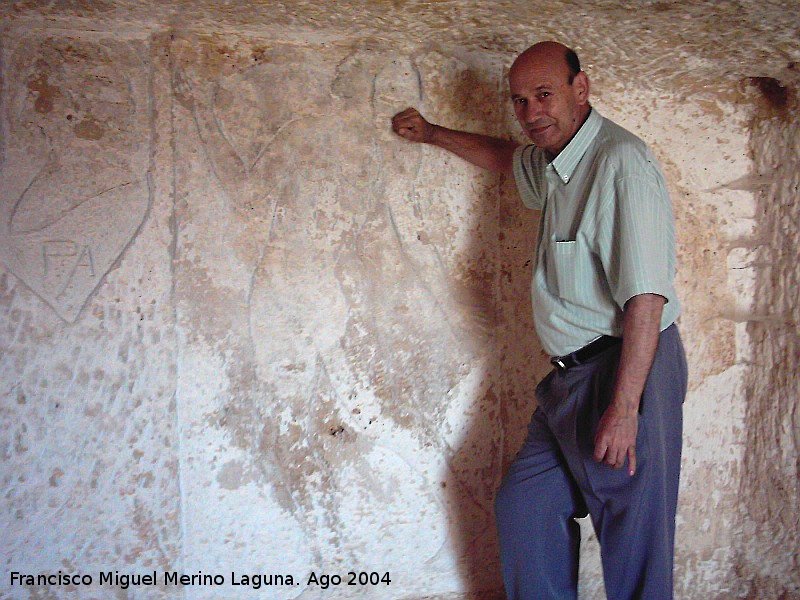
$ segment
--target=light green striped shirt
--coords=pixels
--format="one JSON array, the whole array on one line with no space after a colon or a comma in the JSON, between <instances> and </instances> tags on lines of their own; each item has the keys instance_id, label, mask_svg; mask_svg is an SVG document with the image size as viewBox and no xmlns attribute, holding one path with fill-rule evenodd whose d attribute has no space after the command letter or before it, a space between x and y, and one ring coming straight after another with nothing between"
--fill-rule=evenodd
<instances>
[{"instance_id":1,"label":"light green striped shirt","mask_svg":"<svg viewBox=\"0 0 800 600\"><path fill-rule=\"evenodd\" d=\"M532 302L537 333L546 352L554 356L566 355L603 335L622 336L622 308L631 297L648 292L666 297L661 326L662 330L672 324L681 311L673 283L676 266L674 220L664 177L655 158L641 139L592 110L586 121L566 147L549 164L543 151L531 145L518 148L514 157L514 174L523 202L530 208L543 211L532 284Z\"/></svg>"}]
</instances>

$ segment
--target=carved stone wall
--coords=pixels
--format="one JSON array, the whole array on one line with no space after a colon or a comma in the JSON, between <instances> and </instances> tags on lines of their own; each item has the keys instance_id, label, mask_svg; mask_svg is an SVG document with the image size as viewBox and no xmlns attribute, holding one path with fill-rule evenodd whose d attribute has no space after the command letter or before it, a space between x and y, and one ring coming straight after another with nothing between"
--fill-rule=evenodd
<instances>
[{"instance_id":1,"label":"carved stone wall","mask_svg":"<svg viewBox=\"0 0 800 600\"><path fill-rule=\"evenodd\" d=\"M171 101L155 92L162 82L154 67L152 40L130 35L22 27L4 30L2 48L2 163L0 167L0 283L2 311L0 335L0 474L3 492L0 501L3 575L0 581L0 596L11 598L79 596L107 598L112 588L97 586L99 570L173 569L182 547L180 433L176 419L177 349L170 240L171 194L169 131L158 131L158 116ZM11 585L11 573L58 574L93 574L95 586Z\"/></svg>"},{"instance_id":2,"label":"carved stone wall","mask_svg":"<svg viewBox=\"0 0 800 600\"><path fill-rule=\"evenodd\" d=\"M800 127L797 90L800 78L796 64L790 66L776 78L759 79L752 82L764 92L764 97L754 115L751 147L754 163L753 177L758 209L762 216L753 245L745 250L752 269L756 291L753 304L754 319L748 325L751 343L750 366L745 385L746 399L747 447L753 450L746 454L740 488L745 516L745 536L757 542L740 546L742 569L750 579L751 593L778 597L786 589L796 589L800 563L797 534L800 524L800 487L798 455L800 448L800 377L797 366L800 355L800 336L797 325L800 320L798 246L800 239Z\"/></svg>"},{"instance_id":3,"label":"carved stone wall","mask_svg":"<svg viewBox=\"0 0 800 600\"><path fill-rule=\"evenodd\" d=\"M513 182L484 173L434 148L407 144L389 132L390 115L412 104L444 125L521 139L507 100L505 73L514 56L535 40L557 38L577 48L591 79L594 107L647 140L665 168L677 219L682 328L691 365L677 542L676 595L681 598L800 598L797 484L797 170L796 68L800 50L790 2L547 2L322 2L248 3L99 1L40 3L33 0L3 3L0 49L0 504L0 598L389 598L446 600L502 597L493 514L494 491L523 438L533 405L532 390L549 366L533 332L528 291L537 215L522 209ZM604 598L596 540L585 520L580 597ZM347 571L366 572L366 580L349 586ZM343 576L341 584L326 586L323 574Z\"/></svg>"}]
</instances>

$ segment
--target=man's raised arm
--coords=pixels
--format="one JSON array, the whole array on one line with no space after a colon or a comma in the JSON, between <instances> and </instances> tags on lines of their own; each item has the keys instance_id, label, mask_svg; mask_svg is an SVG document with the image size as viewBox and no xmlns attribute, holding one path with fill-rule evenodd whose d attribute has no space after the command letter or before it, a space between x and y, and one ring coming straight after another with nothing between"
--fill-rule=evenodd
<instances>
[{"instance_id":1,"label":"man's raised arm","mask_svg":"<svg viewBox=\"0 0 800 600\"><path fill-rule=\"evenodd\" d=\"M519 143L489 136L450 129L427 122L415 108L409 108L394 116L392 120L392 130L401 137L410 141L435 145L451 152L477 166L491 171L508 175L513 175L513 154Z\"/></svg>"}]
</instances>

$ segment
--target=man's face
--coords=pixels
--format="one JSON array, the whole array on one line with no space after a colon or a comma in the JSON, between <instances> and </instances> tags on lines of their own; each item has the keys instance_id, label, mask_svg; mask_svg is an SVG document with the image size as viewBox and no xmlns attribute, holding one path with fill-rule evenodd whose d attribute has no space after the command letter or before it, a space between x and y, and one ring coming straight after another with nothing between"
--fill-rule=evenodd
<instances>
[{"instance_id":1,"label":"man's face","mask_svg":"<svg viewBox=\"0 0 800 600\"><path fill-rule=\"evenodd\" d=\"M570 85L570 71L562 54L549 55L545 54L521 56L512 67L509 75L510 89L516 116L523 129L535 145L543 149L553 159L569 142L580 127L588 111L588 79L583 71L576 75Z\"/></svg>"}]
</instances>

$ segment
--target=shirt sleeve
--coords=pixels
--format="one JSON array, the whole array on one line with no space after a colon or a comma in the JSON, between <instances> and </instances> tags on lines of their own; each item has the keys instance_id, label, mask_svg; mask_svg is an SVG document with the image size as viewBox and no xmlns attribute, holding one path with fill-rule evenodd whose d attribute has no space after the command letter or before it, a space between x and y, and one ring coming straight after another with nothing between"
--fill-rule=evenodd
<instances>
[{"instance_id":1,"label":"shirt sleeve","mask_svg":"<svg viewBox=\"0 0 800 600\"><path fill-rule=\"evenodd\" d=\"M614 200L605 212L601 224L600 231L605 240L599 245L603 249L600 256L614 300L621 309L629 299L637 295L649 293L661 295L669 302L676 298L673 282L675 263L675 235L671 204L663 181L646 177L630 176L616 180L614 187Z\"/></svg>"},{"instance_id":2,"label":"shirt sleeve","mask_svg":"<svg viewBox=\"0 0 800 600\"><path fill-rule=\"evenodd\" d=\"M538 167L537 155L535 146L529 145L516 148L513 158L513 168L516 185L523 203L529 208L535 210L542 210L547 196L547 182L543 175L542 169Z\"/></svg>"}]
</instances>

